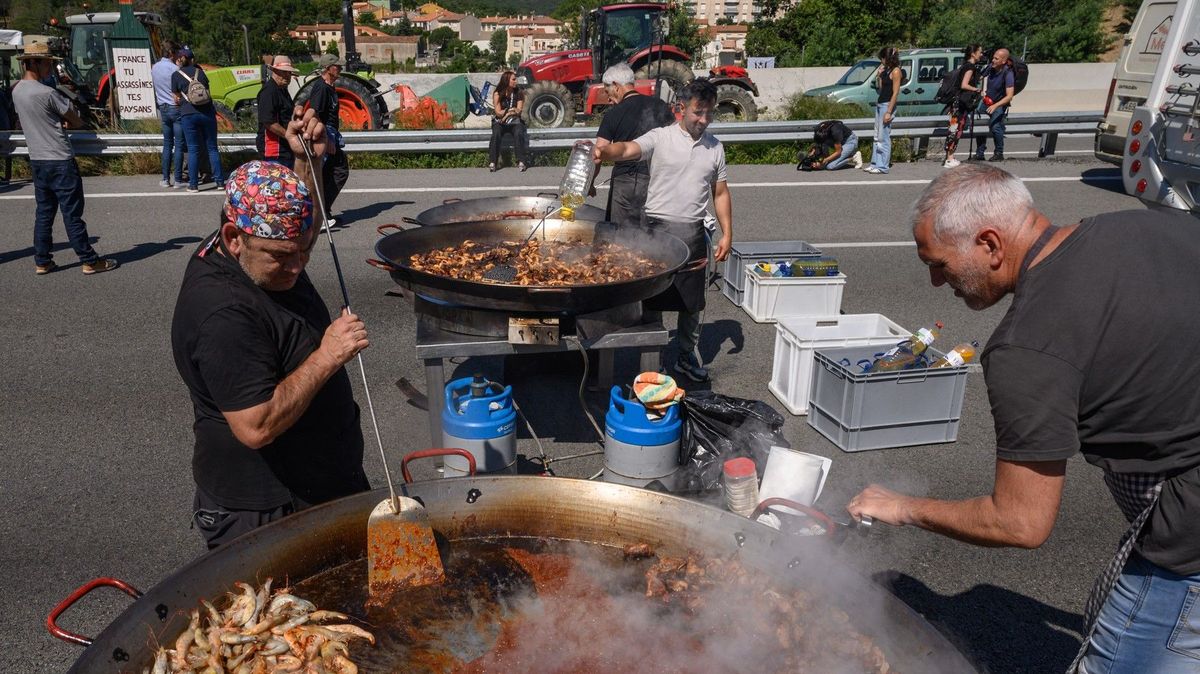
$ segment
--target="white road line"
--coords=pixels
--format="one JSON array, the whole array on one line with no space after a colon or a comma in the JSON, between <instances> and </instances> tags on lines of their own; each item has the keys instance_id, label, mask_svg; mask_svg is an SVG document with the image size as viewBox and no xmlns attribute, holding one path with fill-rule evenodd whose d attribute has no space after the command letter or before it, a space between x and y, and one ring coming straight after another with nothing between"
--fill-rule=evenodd
<instances>
[{"instance_id":1,"label":"white road line","mask_svg":"<svg viewBox=\"0 0 1200 674\"><path fill-rule=\"evenodd\" d=\"M850 242L828 243L816 243L810 244L821 250L829 248L859 248L882 247L915 247L915 241L879 241L875 242Z\"/></svg>"},{"instance_id":2,"label":"white road line","mask_svg":"<svg viewBox=\"0 0 1200 674\"><path fill-rule=\"evenodd\" d=\"M558 185L533 186L529 185L498 185L494 186L460 186L441 189L430 187L394 187L345 189L341 193L368 194L426 193L438 191L446 193L495 192L514 192L557 191ZM929 183L931 179L867 179L869 180L761 182L730 183L730 188L784 188L805 187L905 185L923 185ZM167 197L172 198L193 198L197 196L224 196L224 190L209 189L196 193L167 191L116 193L86 193L86 199ZM1034 177L1022 178L1023 182L1114 182L1123 180L1121 176L1106 175L1093 177L1071 176ZM35 195L31 194L0 195L0 201L33 200ZM602 190L608 187L597 187Z\"/></svg>"}]
</instances>

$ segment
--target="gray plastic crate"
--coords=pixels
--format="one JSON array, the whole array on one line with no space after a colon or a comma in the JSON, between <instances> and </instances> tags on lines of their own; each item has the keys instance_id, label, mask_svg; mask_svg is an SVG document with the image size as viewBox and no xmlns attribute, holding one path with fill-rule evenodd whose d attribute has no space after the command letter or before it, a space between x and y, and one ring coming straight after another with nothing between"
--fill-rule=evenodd
<instances>
[{"instance_id":1,"label":"gray plastic crate","mask_svg":"<svg viewBox=\"0 0 1200 674\"><path fill-rule=\"evenodd\" d=\"M823 253L804 241L786 241L740 242L735 241L721 271L722 275L722 293L738 307L742 306L745 287L744 268L748 263L762 261L790 260L800 258L819 258Z\"/></svg>"},{"instance_id":2,"label":"gray plastic crate","mask_svg":"<svg viewBox=\"0 0 1200 674\"><path fill-rule=\"evenodd\" d=\"M876 346L815 349L812 382L810 392L808 424L844 451L851 452L896 447L953 442L957 437L968 367L907 370L894 372L862 373L859 362L887 349ZM931 361L943 354L929 348ZM849 367L841 363L843 359L849 360Z\"/></svg>"}]
</instances>

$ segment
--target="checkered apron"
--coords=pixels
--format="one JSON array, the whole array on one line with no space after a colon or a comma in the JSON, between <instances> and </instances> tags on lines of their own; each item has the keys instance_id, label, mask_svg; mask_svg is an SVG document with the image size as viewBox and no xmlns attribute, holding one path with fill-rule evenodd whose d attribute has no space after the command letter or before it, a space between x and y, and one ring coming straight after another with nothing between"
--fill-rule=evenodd
<instances>
[{"instance_id":1,"label":"checkered apron","mask_svg":"<svg viewBox=\"0 0 1200 674\"><path fill-rule=\"evenodd\" d=\"M1066 674L1085 674L1079 667L1088 650L1100 610L1115 586L1128 559L1139 534L1157 502L1164 482L1168 476L1164 474L1130 473L1117 473L1105 470L1104 475L1105 482L1118 506L1130 524L1123 536L1116 552L1095 582L1085 605L1085 627L1081 647L1068 669Z\"/></svg>"}]
</instances>

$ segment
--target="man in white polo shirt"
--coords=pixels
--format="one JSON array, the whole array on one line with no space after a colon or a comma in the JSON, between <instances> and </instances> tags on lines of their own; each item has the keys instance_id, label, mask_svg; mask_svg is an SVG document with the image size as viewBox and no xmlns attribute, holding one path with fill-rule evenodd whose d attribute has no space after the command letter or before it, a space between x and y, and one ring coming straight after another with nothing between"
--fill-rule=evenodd
<instances>
[{"instance_id":1,"label":"man in white polo shirt","mask_svg":"<svg viewBox=\"0 0 1200 674\"><path fill-rule=\"evenodd\" d=\"M596 161L634 161L645 158L650 164L650 178L645 205L645 225L652 229L661 229L678 237L688 244L690 252L688 269L707 258L708 252L703 223L711 205L715 208L722 235L715 245L715 259L719 262L727 258L732 242L732 204L727 182L723 146L707 129L712 120L716 102L716 88L706 79L697 79L683 88L676 97L683 114L679 123L655 129L631 141L614 143L595 149ZM672 288L645 303L647 310L679 311L677 333L681 351L673 369L695 381L708 381L708 373L697 354L702 312L705 306L705 270L702 264L698 270L676 274Z\"/></svg>"}]
</instances>

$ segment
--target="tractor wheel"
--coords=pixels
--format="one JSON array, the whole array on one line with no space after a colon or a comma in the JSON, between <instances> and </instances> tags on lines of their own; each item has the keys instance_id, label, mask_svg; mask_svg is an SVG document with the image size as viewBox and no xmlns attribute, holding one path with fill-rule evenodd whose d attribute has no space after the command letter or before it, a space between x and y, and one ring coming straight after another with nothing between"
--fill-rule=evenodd
<instances>
[{"instance_id":1,"label":"tractor wheel","mask_svg":"<svg viewBox=\"0 0 1200 674\"><path fill-rule=\"evenodd\" d=\"M218 133L233 133L237 131L237 116L228 107L221 103L214 101L213 105L216 113Z\"/></svg>"},{"instance_id":2,"label":"tractor wheel","mask_svg":"<svg viewBox=\"0 0 1200 674\"><path fill-rule=\"evenodd\" d=\"M665 89L662 94L668 102L673 102L678 91L694 80L695 76L685 63L679 61L665 60L660 61L656 60L646 64L635 72L635 79L654 79L660 76L663 81L669 85L670 93L667 99L668 94Z\"/></svg>"},{"instance_id":3,"label":"tractor wheel","mask_svg":"<svg viewBox=\"0 0 1200 674\"><path fill-rule=\"evenodd\" d=\"M353 131L378 130L383 128L384 122L375 94L361 81L355 78L340 75L333 83L338 95L339 107L340 132ZM296 94L295 101L296 105L306 105L312 93L313 84L309 83Z\"/></svg>"},{"instance_id":4,"label":"tractor wheel","mask_svg":"<svg viewBox=\"0 0 1200 674\"><path fill-rule=\"evenodd\" d=\"M545 128L568 127L573 126L576 112L574 98L567 88L555 81L538 81L525 90L524 119L527 125L532 128Z\"/></svg>"},{"instance_id":5,"label":"tractor wheel","mask_svg":"<svg viewBox=\"0 0 1200 674\"><path fill-rule=\"evenodd\" d=\"M735 85L729 84L717 86L717 102L715 118L719 121L727 121L750 122L757 121L758 116L757 107L750 92Z\"/></svg>"}]
</instances>

